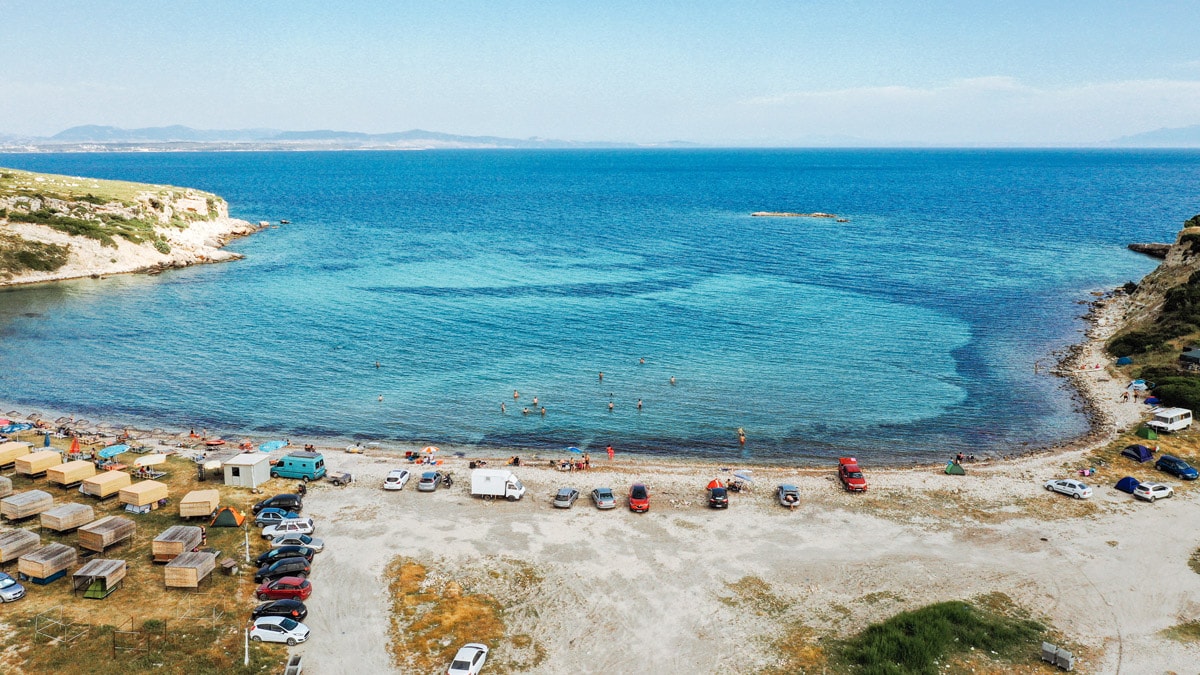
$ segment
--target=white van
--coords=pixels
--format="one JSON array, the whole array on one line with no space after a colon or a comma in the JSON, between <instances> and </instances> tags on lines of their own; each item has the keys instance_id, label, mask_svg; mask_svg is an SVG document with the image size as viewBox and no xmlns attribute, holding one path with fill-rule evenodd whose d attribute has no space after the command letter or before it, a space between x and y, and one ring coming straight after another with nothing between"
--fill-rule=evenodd
<instances>
[{"instance_id":1,"label":"white van","mask_svg":"<svg viewBox=\"0 0 1200 675\"><path fill-rule=\"evenodd\" d=\"M1182 408L1165 408L1155 412L1153 419L1146 423L1146 425L1159 431L1172 432L1189 428L1192 423L1192 418L1193 414L1191 410Z\"/></svg>"}]
</instances>

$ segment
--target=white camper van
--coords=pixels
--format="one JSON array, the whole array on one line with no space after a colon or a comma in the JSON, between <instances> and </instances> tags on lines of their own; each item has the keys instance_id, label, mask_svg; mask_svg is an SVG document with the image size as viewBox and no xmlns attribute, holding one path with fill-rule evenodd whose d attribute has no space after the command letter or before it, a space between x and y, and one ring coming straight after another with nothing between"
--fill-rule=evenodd
<instances>
[{"instance_id":1,"label":"white camper van","mask_svg":"<svg viewBox=\"0 0 1200 675\"><path fill-rule=\"evenodd\" d=\"M1192 423L1192 419L1193 415L1191 410L1182 408L1164 408L1155 412L1153 419L1146 423L1146 425L1159 431L1170 432L1178 431L1189 428Z\"/></svg>"},{"instance_id":2,"label":"white camper van","mask_svg":"<svg viewBox=\"0 0 1200 675\"><path fill-rule=\"evenodd\" d=\"M476 469L472 472L471 483L471 495L492 499L499 497L512 501L518 501L525 493L526 489L513 472L499 469Z\"/></svg>"}]
</instances>

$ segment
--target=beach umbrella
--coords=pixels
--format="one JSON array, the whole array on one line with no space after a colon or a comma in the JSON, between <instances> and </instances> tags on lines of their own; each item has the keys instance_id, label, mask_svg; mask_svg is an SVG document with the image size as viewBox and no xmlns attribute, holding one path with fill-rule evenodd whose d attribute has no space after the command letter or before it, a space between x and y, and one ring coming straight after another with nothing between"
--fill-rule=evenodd
<instances>
[{"instance_id":1,"label":"beach umbrella","mask_svg":"<svg viewBox=\"0 0 1200 675\"><path fill-rule=\"evenodd\" d=\"M41 412L33 412L25 419L32 421L36 420L43 416Z\"/></svg>"},{"instance_id":2,"label":"beach umbrella","mask_svg":"<svg viewBox=\"0 0 1200 675\"><path fill-rule=\"evenodd\" d=\"M428 454L439 452L439 448L432 446L427 446L421 451Z\"/></svg>"},{"instance_id":3,"label":"beach umbrella","mask_svg":"<svg viewBox=\"0 0 1200 675\"><path fill-rule=\"evenodd\" d=\"M572 453L581 454L582 454L582 451L577 447L572 446L565 449L567 450L567 451Z\"/></svg>"},{"instance_id":4,"label":"beach umbrella","mask_svg":"<svg viewBox=\"0 0 1200 675\"><path fill-rule=\"evenodd\" d=\"M79 453L81 450L80 443L78 437L73 437L69 452L72 453Z\"/></svg>"},{"instance_id":5,"label":"beach umbrella","mask_svg":"<svg viewBox=\"0 0 1200 675\"><path fill-rule=\"evenodd\" d=\"M11 420L3 418L0 418L0 426L6 426L10 424Z\"/></svg>"},{"instance_id":6,"label":"beach umbrella","mask_svg":"<svg viewBox=\"0 0 1200 675\"><path fill-rule=\"evenodd\" d=\"M46 432L45 434L43 447L50 447L51 443L50 436L51 436L50 432Z\"/></svg>"},{"instance_id":7,"label":"beach umbrella","mask_svg":"<svg viewBox=\"0 0 1200 675\"><path fill-rule=\"evenodd\" d=\"M134 462L136 466L152 466L164 463L167 456L164 454L150 454L137 458Z\"/></svg>"},{"instance_id":8,"label":"beach umbrella","mask_svg":"<svg viewBox=\"0 0 1200 675\"><path fill-rule=\"evenodd\" d=\"M282 448L287 445L285 441L279 440L265 442L259 445L259 450L262 452L271 452Z\"/></svg>"},{"instance_id":9,"label":"beach umbrella","mask_svg":"<svg viewBox=\"0 0 1200 675\"><path fill-rule=\"evenodd\" d=\"M734 472L734 476L744 481L750 482L754 482L754 479L749 475L751 471L747 470L740 470Z\"/></svg>"},{"instance_id":10,"label":"beach umbrella","mask_svg":"<svg viewBox=\"0 0 1200 675\"><path fill-rule=\"evenodd\" d=\"M102 449L98 454L101 459L110 459L122 453L126 452L130 449L128 445L122 444L116 444Z\"/></svg>"}]
</instances>

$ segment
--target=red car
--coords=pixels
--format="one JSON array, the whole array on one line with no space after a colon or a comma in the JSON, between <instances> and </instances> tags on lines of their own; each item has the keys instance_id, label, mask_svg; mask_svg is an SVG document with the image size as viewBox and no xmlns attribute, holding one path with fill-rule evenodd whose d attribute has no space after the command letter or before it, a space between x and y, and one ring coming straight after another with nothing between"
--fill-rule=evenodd
<instances>
[{"instance_id":1,"label":"red car","mask_svg":"<svg viewBox=\"0 0 1200 675\"><path fill-rule=\"evenodd\" d=\"M839 459L838 473L841 481L847 491L867 491L868 487L867 483L854 457L844 457Z\"/></svg>"},{"instance_id":2,"label":"red car","mask_svg":"<svg viewBox=\"0 0 1200 675\"><path fill-rule=\"evenodd\" d=\"M648 511L650 506L648 488L642 483L636 483L631 486L628 497L628 504L631 511L638 512L644 512Z\"/></svg>"},{"instance_id":3,"label":"red car","mask_svg":"<svg viewBox=\"0 0 1200 675\"><path fill-rule=\"evenodd\" d=\"M307 579L291 576L286 576L273 581L264 582L256 591L256 595L259 600L270 600L289 599L302 601L308 599L312 591L311 583Z\"/></svg>"}]
</instances>

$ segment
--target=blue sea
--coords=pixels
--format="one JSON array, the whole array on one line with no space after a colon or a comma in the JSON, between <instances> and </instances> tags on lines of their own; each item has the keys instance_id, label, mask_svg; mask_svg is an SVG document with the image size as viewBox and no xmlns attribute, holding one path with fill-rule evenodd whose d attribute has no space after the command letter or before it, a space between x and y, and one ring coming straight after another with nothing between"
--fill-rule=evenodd
<instances>
[{"instance_id":1,"label":"blue sea","mask_svg":"<svg viewBox=\"0 0 1200 675\"><path fill-rule=\"evenodd\" d=\"M983 456L1054 444L1082 434L1089 424L1072 389L1046 371L1057 351L1082 339L1082 300L1151 271L1156 262L1124 249L1130 241L1171 241L1183 221L1199 211L1200 153L1177 151L861 150L615 150L611 151L507 151L32 154L0 155L2 167L197 187L227 197L234 217L287 223L230 244L245 260L168 272L15 288L0 292L0 402L134 424L303 441L377 440L400 450L429 443L497 448L617 447L618 452L804 464L850 452L874 464L937 460L959 451ZM844 219L750 217L754 211L830 212Z\"/></svg>"}]
</instances>

